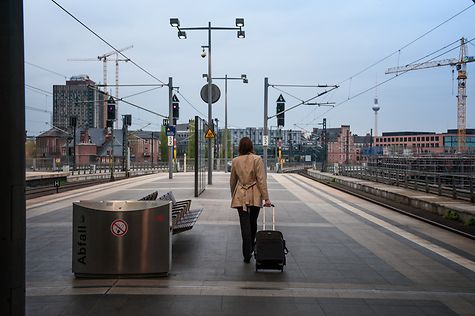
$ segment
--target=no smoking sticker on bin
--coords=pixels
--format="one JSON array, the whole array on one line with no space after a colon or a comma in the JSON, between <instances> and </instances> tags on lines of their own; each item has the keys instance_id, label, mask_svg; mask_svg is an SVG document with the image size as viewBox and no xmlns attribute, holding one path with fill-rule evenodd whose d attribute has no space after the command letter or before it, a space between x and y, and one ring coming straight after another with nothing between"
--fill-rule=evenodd
<instances>
[{"instance_id":1,"label":"no smoking sticker on bin","mask_svg":"<svg viewBox=\"0 0 475 316\"><path fill-rule=\"evenodd\" d=\"M128 229L128 225L124 220L120 219L117 219L113 221L110 228L113 235L118 237L122 237L123 236L127 233Z\"/></svg>"}]
</instances>

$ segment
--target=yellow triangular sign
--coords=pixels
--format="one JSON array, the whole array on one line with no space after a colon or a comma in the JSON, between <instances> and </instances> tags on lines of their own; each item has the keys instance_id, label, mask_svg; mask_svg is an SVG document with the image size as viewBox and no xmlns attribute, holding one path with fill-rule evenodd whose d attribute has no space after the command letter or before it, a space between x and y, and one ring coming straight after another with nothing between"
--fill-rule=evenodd
<instances>
[{"instance_id":1,"label":"yellow triangular sign","mask_svg":"<svg viewBox=\"0 0 475 316\"><path fill-rule=\"evenodd\" d=\"M211 129L207 129L209 130L206 132L205 138L214 138L215 136L212 130Z\"/></svg>"}]
</instances>

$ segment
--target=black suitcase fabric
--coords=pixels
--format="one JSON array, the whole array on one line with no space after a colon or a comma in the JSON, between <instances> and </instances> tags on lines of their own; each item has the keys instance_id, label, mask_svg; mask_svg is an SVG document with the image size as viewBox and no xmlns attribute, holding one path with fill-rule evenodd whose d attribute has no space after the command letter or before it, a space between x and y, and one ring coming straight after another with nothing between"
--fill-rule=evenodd
<instances>
[{"instance_id":1,"label":"black suitcase fabric","mask_svg":"<svg viewBox=\"0 0 475 316\"><path fill-rule=\"evenodd\" d=\"M273 226L274 230L265 230L265 218L264 221L264 230L258 231L256 234L256 242L254 254L256 262L256 271L263 269L274 269L283 271L284 265L286 265L286 255L288 251L286 247L284 238L282 232L275 230L274 217L274 209L273 211ZM263 215L265 217L265 210Z\"/></svg>"}]
</instances>

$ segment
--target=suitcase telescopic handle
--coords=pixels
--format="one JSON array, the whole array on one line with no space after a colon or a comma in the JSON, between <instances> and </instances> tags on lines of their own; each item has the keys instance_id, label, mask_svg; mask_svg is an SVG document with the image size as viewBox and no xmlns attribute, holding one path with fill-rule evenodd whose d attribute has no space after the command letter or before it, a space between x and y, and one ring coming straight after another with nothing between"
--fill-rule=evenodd
<instances>
[{"instance_id":1,"label":"suitcase telescopic handle","mask_svg":"<svg viewBox=\"0 0 475 316\"><path fill-rule=\"evenodd\" d=\"M272 203L270 207L272 207L272 230L275 230L275 207ZM267 206L263 206L263 230L266 230L266 210Z\"/></svg>"}]
</instances>

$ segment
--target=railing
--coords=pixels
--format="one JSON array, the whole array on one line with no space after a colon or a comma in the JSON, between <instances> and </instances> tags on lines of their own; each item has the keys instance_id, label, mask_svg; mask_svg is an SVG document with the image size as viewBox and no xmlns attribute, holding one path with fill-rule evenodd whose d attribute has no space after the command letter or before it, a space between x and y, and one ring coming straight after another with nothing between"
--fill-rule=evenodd
<instances>
[{"instance_id":1,"label":"railing","mask_svg":"<svg viewBox=\"0 0 475 316\"><path fill-rule=\"evenodd\" d=\"M97 162L85 164L76 164L76 166L68 165L67 163L63 163L50 158L39 158L35 159L26 159L26 171L34 171L59 172L61 171L70 173L71 175L80 174L110 173L112 168L111 164L108 161L107 163ZM158 161L160 162L131 162L129 168L130 171L149 170L158 170L156 171L168 170L168 162ZM122 161L115 161L113 168L114 172L118 172L123 171Z\"/></svg>"},{"instance_id":2,"label":"railing","mask_svg":"<svg viewBox=\"0 0 475 316\"><path fill-rule=\"evenodd\" d=\"M51 158L37 158L35 159L27 159L27 171L65 172L69 172L70 175L77 175L110 173L112 168L110 163L102 163L100 162L84 164L78 164L74 166L60 163ZM160 161L158 162L130 162L129 171L137 171L146 170L154 172L161 172L168 171L168 161ZM297 169L312 167L315 164L312 162L285 162L283 172L291 171ZM228 165L226 166L225 158L214 158L214 171L225 171L225 167L229 173L231 164L232 158L228 158ZM173 172L185 172L185 160L182 158L174 160L173 165ZM193 172L195 165L194 158L188 158L186 161L186 172ZM114 173L123 171L122 166L122 161L116 161L114 165ZM269 171L277 171L275 161L269 159L268 163Z\"/></svg>"},{"instance_id":3,"label":"railing","mask_svg":"<svg viewBox=\"0 0 475 316\"><path fill-rule=\"evenodd\" d=\"M474 188L475 186L475 177L468 175L459 175L443 173L434 173L406 170L401 170L379 167L347 166L341 164L338 168L341 175L367 180L393 185L443 196L475 202Z\"/></svg>"}]
</instances>

